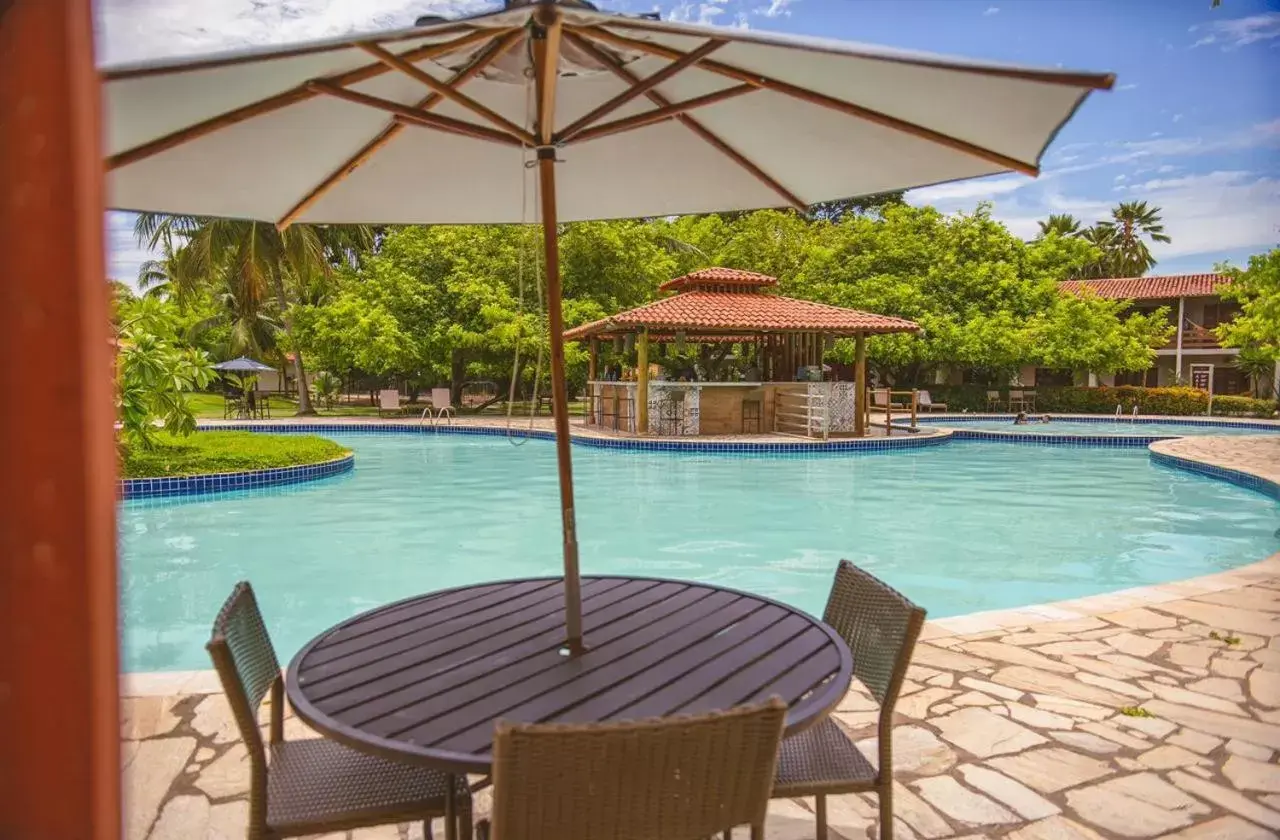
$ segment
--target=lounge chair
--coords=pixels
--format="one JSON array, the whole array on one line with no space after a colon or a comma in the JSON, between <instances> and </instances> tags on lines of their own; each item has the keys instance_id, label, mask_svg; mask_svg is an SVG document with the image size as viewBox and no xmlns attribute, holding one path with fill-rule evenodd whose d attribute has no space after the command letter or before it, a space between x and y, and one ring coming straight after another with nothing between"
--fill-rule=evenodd
<instances>
[{"instance_id":1,"label":"lounge chair","mask_svg":"<svg viewBox=\"0 0 1280 840\"><path fill-rule=\"evenodd\" d=\"M733 826L750 824L753 838L762 838L778 748L787 712L786 705L776 697L762 704L703 715L588 725L564 724L539 725L498 723L494 743L492 824L480 823L480 840L602 840L619 837L619 826L625 826L625 837L694 840L729 833Z\"/></svg>"},{"instance_id":2,"label":"lounge chair","mask_svg":"<svg viewBox=\"0 0 1280 840\"><path fill-rule=\"evenodd\" d=\"M818 838L827 838L826 795L873 791L879 799L880 840L893 840L892 773L892 729L894 709L918 637L924 623L925 611L873 576L843 559L839 564L823 618L847 643L852 653L854 674L880 705L876 765L871 764L836 721L830 718L782 742L772 796L778 798L814 796Z\"/></svg>"},{"instance_id":3,"label":"lounge chair","mask_svg":"<svg viewBox=\"0 0 1280 840\"><path fill-rule=\"evenodd\" d=\"M429 820L445 816L449 777L439 771L371 756L324 738L286 741L283 737L283 682L279 665L250 584L238 583L215 619L212 635L207 646L249 757L249 805L247 835L250 840L270 840L423 820L425 837L430 837ZM453 781L460 819L471 820L471 799L464 775ZM270 693L269 742L264 744L258 723L259 707Z\"/></svg>"},{"instance_id":4,"label":"lounge chair","mask_svg":"<svg viewBox=\"0 0 1280 840\"><path fill-rule=\"evenodd\" d=\"M873 407L883 409L887 407L893 410L906 410L910 407L906 404L893 402L888 391L883 389L872 389L873 401Z\"/></svg>"},{"instance_id":5,"label":"lounge chair","mask_svg":"<svg viewBox=\"0 0 1280 840\"><path fill-rule=\"evenodd\" d=\"M379 391L379 403L378 412L381 417L384 413L395 414L400 414L402 410L399 392L395 389L384 389Z\"/></svg>"},{"instance_id":6,"label":"lounge chair","mask_svg":"<svg viewBox=\"0 0 1280 840\"><path fill-rule=\"evenodd\" d=\"M918 407L931 412L936 409L946 412L948 408L946 403L939 403L932 401L929 391L925 390L920 390L917 396L917 403Z\"/></svg>"},{"instance_id":7,"label":"lounge chair","mask_svg":"<svg viewBox=\"0 0 1280 840\"><path fill-rule=\"evenodd\" d=\"M995 390L989 390L986 392L987 404L986 408L988 412L999 412L1001 405L1001 400L999 391Z\"/></svg>"},{"instance_id":8,"label":"lounge chair","mask_svg":"<svg viewBox=\"0 0 1280 840\"><path fill-rule=\"evenodd\" d=\"M431 404L437 418L448 418L451 424L456 413L451 402L451 392L449 388L431 388Z\"/></svg>"},{"instance_id":9,"label":"lounge chair","mask_svg":"<svg viewBox=\"0 0 1280 840\"><path fill-rule=\"evenodd\" d=\"M1026 410L1026 401L1022 390L1009 390L1008 407L1010 412Z\"/></svg>"}]
</instances>

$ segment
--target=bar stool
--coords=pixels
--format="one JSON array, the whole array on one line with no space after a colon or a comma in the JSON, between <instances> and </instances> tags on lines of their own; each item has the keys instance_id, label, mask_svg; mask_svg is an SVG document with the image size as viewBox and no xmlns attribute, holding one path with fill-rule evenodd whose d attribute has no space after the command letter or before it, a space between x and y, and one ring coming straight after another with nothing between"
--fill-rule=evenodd
<instances>
[{"instance_id":1,"label":"bar stool","mask_svg":"<svg viewBox=\"0 0 1280 840\"><path fill-rule=\"evenodd\" d=\"M685 401L686 393L684 389L672 389L665 394L659 404L659 419L658 428L660 434L671 435L685 435Z\"/></svg>"},{"instance_id":2,"label":"bar stool","mask_svg":"<svg viewBox=\"0 0 1280 840\"><path fill-rule=\"evenodd\" d=\"M763 407L764 391L760 388L756 388L745 393L742 400L740 425L742 433L746 433L747 423L754 424L754 431L759 434L762 430Z\"/></svg>"}]
</instances>

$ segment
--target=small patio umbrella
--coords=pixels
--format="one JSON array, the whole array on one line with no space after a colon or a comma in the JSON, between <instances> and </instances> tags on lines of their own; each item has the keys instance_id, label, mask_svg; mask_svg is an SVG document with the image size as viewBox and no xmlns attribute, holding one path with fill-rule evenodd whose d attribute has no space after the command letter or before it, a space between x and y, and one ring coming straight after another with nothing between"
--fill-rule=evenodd
<instances>
[{"instance_id":1,"label":"small patio umbrella","mask_svg":"<svg viewBox=\"0 0 1280 840\"><path fill-rule=\"evenodd\" d=\"M600 12L580 0L510 1L506 9L474 17L300 45L104 70L109 201L116 208L244 218L276 223L542 223L544 233L554 410L562 518L568 646L582 649L577 543L565 386L557 222L787 207L1012 171L1036 176L1043 151L1091 90L1111 88L1111 74L1017 67L832 41L678 23Z\"/></svg>"},{"instance_id":2,"label":"small patio umbrella","mask_svg":"<svg viewBox=\"0 0 1280 840\"><path fill-rule=\"evenodd\" d=\"M242 356L238 358L214 364L213 369L226 373L231 373L237 376L241 384L241 391L245 390L245 380L251 374L263 372L274 372L275 368L250 358Z\"/></svg>"}]
</instances>

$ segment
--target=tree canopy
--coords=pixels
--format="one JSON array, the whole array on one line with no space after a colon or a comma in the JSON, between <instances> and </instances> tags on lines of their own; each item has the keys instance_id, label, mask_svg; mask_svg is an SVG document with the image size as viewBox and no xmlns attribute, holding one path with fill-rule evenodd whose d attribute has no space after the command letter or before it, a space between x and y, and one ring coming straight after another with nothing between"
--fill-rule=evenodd
<instances>
[{"instance_id":1,"label":"tree canopy","mask_svg":"<svg viewBox=\"0 0 1280 840\"><path fill-rule=\"evenodd\" d=\"M987 206L952 216L902 203L900 194L832 203L803 215L786 210L645 220L573 223L561 227L561 264L565 323L572 326L656 299L660 282L702 267L722 264L779 277L781 294L913 319L923 326L922 334L875 337L868 344L873 366L892 381L916 381L940 365L963 364L1001 375L1027 364L1107 371L1145 369L1170 329L1161 317L1127 314L1120 303L1060 294L1057 282L1083 273L1104 258L1098 247L1055 221L1046 235L1025 243L992 218ZM525 390L532 382L537 350L546 348L541 233L536 227L481 225L389 228L343 246L336 228L308 234L292 246L259 226L224 227L220 241L201 222L146 268L148 285L201 312L236 344L253 346L251 326L261 326L275 349L308 355L313 367L344 377L353 373L407 383L411 391L448 381L457 392L466 379L509 380L517 347L522 358L514 375ZM585 378L586 349L570 344L566 360L573 385ZM264 265L246 267L240 253L262 253ZM852 348L839 342L831 358L848 361ZM198 247L219 258L187 255L185 249Z\"/></svg>"}]
</instances>

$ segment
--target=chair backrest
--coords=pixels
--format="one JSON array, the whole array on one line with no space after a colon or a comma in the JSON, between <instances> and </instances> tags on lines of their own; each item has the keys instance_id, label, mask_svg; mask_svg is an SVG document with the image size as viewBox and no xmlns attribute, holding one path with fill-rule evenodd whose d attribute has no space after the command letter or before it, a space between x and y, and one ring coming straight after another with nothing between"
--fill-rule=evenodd
<instances>
[{"instance_id":1,"label":"chair backrest","mask_svg":"<svg viewBox=\"0 0 1280 840\"><path fill-rule=\"evenodd\" d=\"M399 410L400 406L399 393L397 389L384 389L379 391L379 405L382 410Z\"/></svg>"},{"instance_id":2,"label":"chair backrest","mask_svg":"<svg viewBox=\"0 0 1280 840\"><path fill-rule=\"evenodd\" d=\"M763 704L700 716L592 725L536 725L498 724L493 750L493 840L697 840L741 824L764 826L787 706L776 697Z\"/></svg>"},{"instance_id":3,"label":"chair backrest","mask_svg":"<svg viewBox=\"0 0 1280 840\"><path fill-rule=\"evenodd\" d=\"M267 761L265 750L258 724L258 710L265 696L271 693L271 741L281 741L283 725L283 685L280 666L250 584L243 581L236 585L215 619L210 640L206 645L250 757L250 826L265 826Z\"/></svg>"},{"instance_id":4,"label":"chair backrest","mask_svg":"<svg viewBox=\"0 0 1280 840\"><path fill-rule=\"evenodd\" d=\"M869 690L882 707L882 714L891 712L909 663L914 646L925 618L925 611L880 580L846 560L840 560L824 614L824 621L844 639L853 654L854 674Z\"/></svg>"},{"instance_id":5,"label":"chair backrest","mask_svg":"<svg viewBox=\"0 0 1280 840\"><path fill-rule=\"evenodd\" d=\"M883 406L887 405L889 394L885 391L876 389L872 391L873 397L873 404L877 406Z\"/></svg>"},{"instance_id":6,"label":"chair backrest","mask_svg":"<svg viewBox=\"0 0 1280 840\"><path fill-rule=\"evenodd\" d=\"M1012 399L1021 399L1023 396L1023 391L1019 390L1009 390L1009 397Z\"/></svg>"},{"instance_id":7,"label":"chair backrest","mask_svg":"<svg viewBox=\"0 0 1280 840\"><path fill-rule=\"evenodd\" d=\"M930 393L926 390L920 390L917 395L917 401L919 405L928 406L932 404Z\"/></svg>"},{"instance_id":8,"label":"chair backrest","mask_svg":"<svg viewBox=\"0 0 1280 840\"><path fill-rule=\"evenodd\" d=\"M431 401L432 405L437 411L443 408L452 408L451 401L451 392L449 388L431 388Z\"/></svg>"},{"instance_id":9,"label":"chair backrest","mask_svg":"<svg viewBox=\"0 0 1280 840\"><path fill-rule=\"evenodd\" d=\"M988 399L999 399L999 391L995 390L989 390L986 392Z\"/></svg>"}]
</instances>

